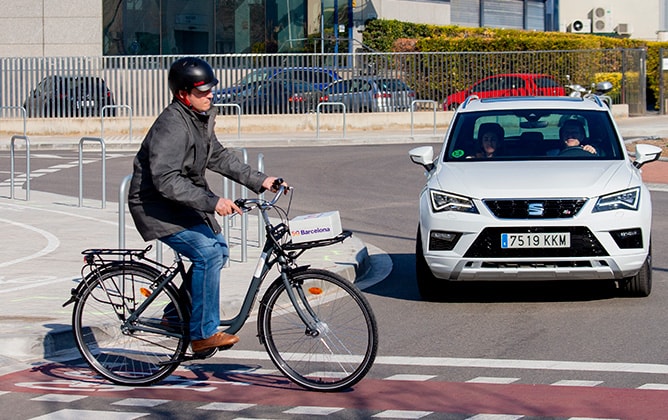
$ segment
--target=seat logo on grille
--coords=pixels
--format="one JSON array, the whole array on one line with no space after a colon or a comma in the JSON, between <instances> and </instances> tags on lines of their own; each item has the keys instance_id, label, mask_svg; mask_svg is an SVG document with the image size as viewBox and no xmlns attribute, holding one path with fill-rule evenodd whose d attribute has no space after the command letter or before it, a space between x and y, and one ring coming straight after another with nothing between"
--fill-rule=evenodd
<instances>
[{"instance_id":1,"label":"seat logo on grille","mask_svg":"<svg viewBox=\"0 0 668 420\"><path fill-rule=\"evenodd\" d=\"M528 208L527 208L529 217L530 216L539 216L537 217L543 216L544 212L544 210L543 203L528 203Z\"/></svg>"}]
</instances>

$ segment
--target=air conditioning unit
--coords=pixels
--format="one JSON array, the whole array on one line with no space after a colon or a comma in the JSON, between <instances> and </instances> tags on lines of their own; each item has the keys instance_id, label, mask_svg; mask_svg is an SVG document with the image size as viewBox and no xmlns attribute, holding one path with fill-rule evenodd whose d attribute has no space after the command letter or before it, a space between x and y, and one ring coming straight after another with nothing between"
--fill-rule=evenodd
<instances>
[{"instance_id":1,"label":"air conditioning unit","mask_svg":"<svg viewBox=\"0 0 668 420\"><path fill-rule=\"evenodd\" d=\"M591 21L588 19L576 19L567 26L567 32L576 33L591 33Z\"/></svg>"},{"instance_id":2,"label":"air conditioning unit","mask_svg":"<svg viewBox=\"0 0 668 420\"><path fill-rule=\"evenodd\" d=\"M619 35L631 35L633 31L633 29L631 25L627 23L618 23L616 27L615 28L615 32Z\"/></svg>"},{"instance_id":3,"label":"air conditioning unit","mask_svg":"<svg viewBox=\"0 0 668 420\"><path fill-rule=\"evenodd\" d=\"M589 16L591 20L591 33L609 33L614 32L612 24L612 11L603 7L595 7L590 11Z\"/></svg>"}]
</instances>

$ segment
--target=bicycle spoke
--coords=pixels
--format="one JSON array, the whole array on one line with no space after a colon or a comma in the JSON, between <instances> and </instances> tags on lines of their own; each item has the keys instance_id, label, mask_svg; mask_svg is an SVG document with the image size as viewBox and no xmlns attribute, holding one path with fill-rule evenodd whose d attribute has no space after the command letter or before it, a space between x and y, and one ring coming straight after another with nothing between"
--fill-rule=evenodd
<instances>
[{"instance_id":1,"label":"bicycle spoke","mask_svg":"<svg viewBox=\"0 0 668 420\"><path fill-rule=\"evenodd\" d=\"M321 270L307 270L297 275L303 291L305 302L316 317L315 321L316 331L310 331L295 309L282 283L274 283L263 300L259 320L259 328L268 352L278 368L294 382L309 389L330 391L342 389L351 386L362 378L371 367L377 350L377 336L375 320L364 297L342 278Z\"/></svg>"},{"instance_id":2,"label":"bicycle spoke","mask_svg":"<svg viewBox=\"0 0 668 420\"><path fill-rule=\"evenodd\" d=\"M89 286L75 306L73 316L73 322L77 344L82 354L92 368L106 378L116 383L131 385L145 385L161 380L172 372L177 366L170 361L180 359L185 351L186 342L181 334L174 330L174 325L185 325L184 314L177 301L176 293L172 288L166 287L155 297L145 291L150 290L154 277L149 273L125 268L105 272L93 283ZM152 300L134 324L124 325L133 313L150 295ZM176 306L176 323L163 320L164 309L170 302Z\"/></svg>"}]
</instances>

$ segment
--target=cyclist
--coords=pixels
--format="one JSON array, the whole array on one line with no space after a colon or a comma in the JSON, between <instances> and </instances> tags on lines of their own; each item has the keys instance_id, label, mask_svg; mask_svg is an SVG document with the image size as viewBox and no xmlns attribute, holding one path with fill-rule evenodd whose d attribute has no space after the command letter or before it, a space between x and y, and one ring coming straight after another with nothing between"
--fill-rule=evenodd
<instances>
[{"instance_id":1,"label":"cyclist","mask_svg":"<svg viewBox=\"0 0 668 420\"><path fill-rule=\"evenodd\" d=\"M217 331L220 321L219 301L220 271L227 261L229 250L214 213L223 216L242 212L232 200L218 196L211 191L205 178L205 170L210 169L245 186L257 193L267 190L277 191L274 185L275 177L270 177L241 162L233 152L220 144L214 132L215 110L212 106L212 89L218 82L210 65L204 60L193 57L185 57L174 62L169 69L168 83L174 99L157 118L144 139L133 163L133 173L129 191L129 208L135 224L143 239L147 241L158 239L190 260L188 287L191 295L192 305L189 327L192 351L197 353L221 347L228 347L239 341L237 336Z\"/></svg>"}]
</instances>

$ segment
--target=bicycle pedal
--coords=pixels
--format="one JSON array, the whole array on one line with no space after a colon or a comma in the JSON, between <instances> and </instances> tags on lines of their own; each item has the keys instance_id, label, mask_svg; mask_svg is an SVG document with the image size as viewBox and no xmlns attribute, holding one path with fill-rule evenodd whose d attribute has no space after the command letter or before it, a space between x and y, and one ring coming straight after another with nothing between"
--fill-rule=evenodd
<instances>
[{"instance_id":1,"label":"bicycle pedal","mask_svg":"<svg viewBox=\"0 0 668 420\"><path fill-rule=\"evenodd\" d=\"M193 352L191 358L197 360L206 359L213 356L218 350L218 348L213 348L198 352Z\"/></svg>"},{"instance_id":2,"label":"bicycle pedal","mask_svg":"<svg viewBox=\"0 0 668 420\"><path fill-rule=\"evenodd\" d=\"M235 344L228 344L230 345L221 346L216 349L220 350L221 350L221 351L230 349Z\"/></svg>"}]
</instances>

